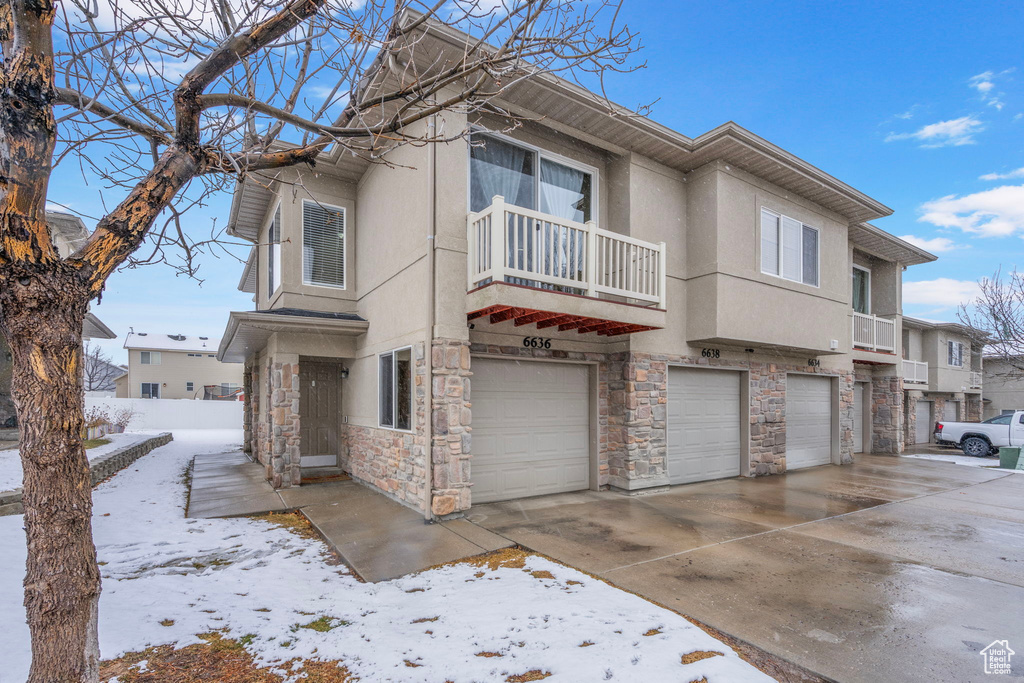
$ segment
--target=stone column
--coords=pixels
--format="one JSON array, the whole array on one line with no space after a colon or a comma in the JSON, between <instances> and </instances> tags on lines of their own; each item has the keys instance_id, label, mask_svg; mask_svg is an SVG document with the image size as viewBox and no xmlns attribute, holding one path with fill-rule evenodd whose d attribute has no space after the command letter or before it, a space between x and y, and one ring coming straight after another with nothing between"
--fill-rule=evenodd
<instances>
[{"instance_id":1,"label":"stone column","mask_svg":"<svg viewBox=\"0 0 1024 683\"><path fill-rule=\"evenodd\" d=\"M253 453L253 436L252 432L253 420L253 391L254 387L253 378L253 368L252 364L247 362L244 367L243 372L243 393L244 397L243 412L243 452L248 453Z\"/></svg>"},{"instance_id":2,"label":"stone column","mask_svg":"<svg viewBox=\"0 0 1024 683\"><path fill-rule=\"evenodd\" d=\"M966 421L971 422L981 422L983 413L982 395L972 394L966 396L965 404L966 416Z\"/></svg>"},{"instance_id":3,"label":"stone column","mask_svg":"<svg viewBox=\"0 0 1024 683\"><path fill-rule=\"evenodd\" d=\"M855 415L855 373L844 373L839 376L840 432L840 464L851 464L853 460Z\"/></svg>"},{"instance_id":4,"label":"stone column","mask_svg":"<svg viewBox=\"0 0 1024 683\"><path fill-rule=\"evenodd\" d=\"M601 435L601 460L608 462L608 481L610 485L623 490L633 490L668 485L666 431L667 399L667 356L633 352L626 354L613 354L600 367L599 411L604 428Z\"/></svg>"},{"instance_id":5,"label":"stone column","mask_svg":"<svg viewBox=\"0 0 1024 683\"><path fill-rule=\"evenodd\" d=\"M893 376L872 377L872 453L900 454L904 450L903 405L904 393L902 379Z\"/></svg>"},{"instance_id":6,"label":"stone column","mask_svg":"<svg viewBox=\"0 0 1024 683\"><path fill-rule=\"evenodd\" d=\"M470 344L468 340L433 339L431 353L432 368L431 389L431 425L432 441L430 446L432 469L431 496L431 508L433 515L441 517L468 509L471 503L470 478L471 434L471 367Z\"/></svg>"},{"instance_id":7,"label":"stone column","mask_svg":"<svg viewBox=\"0 0 1024 683\"><path fill-rule=\"evenodd\" d=\"M773 363L759 363L751 362L749 367L750 387L750 444L749 475L758 476L781 473L786 471L786 439L785 400L786 373L784 369Z\"/></svg>"},{"instance_id":8,"label":"stone column","mask_svg":"<svg viewBox=\"0 0 1024 683\"><path fill-rule=\"evenodd\" d=\"M301 484L299 403L300 399L299 365L297 357L276 355L272 358L270 364L271 397L268 418L270 426L270 480L274 488L286 488Z\"/></svg>"}]
</instances>

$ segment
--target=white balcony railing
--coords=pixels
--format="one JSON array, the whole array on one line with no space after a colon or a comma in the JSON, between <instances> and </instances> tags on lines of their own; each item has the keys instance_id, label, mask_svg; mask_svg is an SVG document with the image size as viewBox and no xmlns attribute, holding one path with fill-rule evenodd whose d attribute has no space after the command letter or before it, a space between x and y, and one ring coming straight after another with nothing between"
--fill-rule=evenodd
<instances>
[{"instance_id":1,"label":"white balcony railing","mask_svg":"<svg viewBox=\"0 0 1024 683\"><path fill-rule=\"evenodd\" d=\"M970 384L969 388L974 389L979 389L983 387L982 373L972 371L970 374Z\"/></svg>"},{"instance_id":2,"label":"white balcony railing","mask_svg":"<svg viewBox=\"0 0 1024 683\"><path fill-rule=\"evenodd\" d=\"M594 222L581 223L506 204L502 196L495 196L490 206L482 211L468 215L468 286L473 289L489 282L509 282L562 291L570 290L593 297L603 294L655 305L665 309L665 245L647 242L598 228Z\"/></svg>"},{"instance_id":3,"label":"white balcony railing","mask_svg":"<svg viewBox=\"0 0 1024 683\"><path fill-rule=\"evenodd\" d=\"M904 383L923 384L928 384L929 380L928 373L928 363L924 362L909 360L902 360Z\"/></svg>"},{"instance_id":4,"label":"white balcony railing","mask_svg":"<svg viewBox=\"0 0 1024 683\"><path fill-rule=\"evenodd\" d=\"M871 350L894 352L895 348L896 333L894 320L871 315L854 312L852 322L853 346Z\"/></svg>"}]
</instances>

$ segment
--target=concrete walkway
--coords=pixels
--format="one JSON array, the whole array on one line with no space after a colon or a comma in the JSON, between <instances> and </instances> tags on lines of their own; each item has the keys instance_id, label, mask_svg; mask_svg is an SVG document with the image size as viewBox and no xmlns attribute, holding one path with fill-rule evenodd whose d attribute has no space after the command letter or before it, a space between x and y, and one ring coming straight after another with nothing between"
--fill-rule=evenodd
<instances>
[{"instance_id":1,"label":"concrete walkway","mask_svg":"<svg viewBox=\"0 0 1024 683\"><path fill-rule=\"evenodd\" d=\"M676 487L665 493L628 497L612 493L583 492L477 506L470 511L470 520L526 547L595 574L820 675L840 681L979 681L985 679L980 651L993 641L1009 638L1011 647L1024 645L1024 476L919 459L860 455L853 466L819 468L759 479L734 479ZM1011 680L1024 677L1024 658L1015 658Z\"/></svg>"},{"instance_id":2,"label":"concrete walkway","mask_svg":"<svg viewBox=\"0 0 1024 683\"><path fill-rule=\"evenodd\" d=\"M332 481L275 491L266 480L263 467L239 452L195 456L189 505L186 516L203 518L232 517L270 512L299 511L309 519L330 546L364 580L372 582L385 580L513 545L510 541L464 520L427 524L420 513L352 481Z\"/></svg>"}]
</instances>

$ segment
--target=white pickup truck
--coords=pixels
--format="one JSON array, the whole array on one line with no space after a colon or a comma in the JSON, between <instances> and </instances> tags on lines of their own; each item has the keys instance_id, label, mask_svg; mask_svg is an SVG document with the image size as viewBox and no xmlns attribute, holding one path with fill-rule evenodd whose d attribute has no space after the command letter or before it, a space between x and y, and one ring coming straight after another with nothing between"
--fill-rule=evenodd
<instances>
[{"instance_id":1,"label":"white pickup truck","mask_svg":"<svg viewBox=\"0 0 1024 683\"><path fill-rule=\"evenodd\" d=\"M1012 413L1006 413L978 423L938 421L935 426L935 438L938 443L952 444L961 448L966 456L983 457L997 452L1000 446L1024 446L1024 410L1019 410Z\"/></svg>"}]
</instances>

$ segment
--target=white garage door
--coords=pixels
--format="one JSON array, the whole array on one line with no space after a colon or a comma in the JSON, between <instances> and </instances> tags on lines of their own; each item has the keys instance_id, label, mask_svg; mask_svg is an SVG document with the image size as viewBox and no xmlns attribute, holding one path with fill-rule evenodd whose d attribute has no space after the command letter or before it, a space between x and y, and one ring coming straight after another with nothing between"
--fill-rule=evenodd
<instances>
[{"instance_id":1,"label":"white garage door","mask_svg":"<svg viewBox=\"0 0 1024 683\"><path fill-rule=\"evenodd\" d=\"M946 401L943 408L943 415L942 419L945 421L954 422L958 420L958 411L959 401Z\"/></svg>"},{"instance_id":2,"label":"white garage door","mask_svg":"<svg viewBox=\"0 0 1024 683\"><path fill-rule=\"evenodd\" d=\"M678 484L740 475L740 376L738 372L695 369L670 368L668 384L667 425L668 469L670 484Z\"/></svg>"},{"instance_id":3,"label":"white garage door","mask_svg":"<svg viewBox=\"0 0 1024 683\"><path fill-rule=\"evenodd\" d=\"M829 378L804 375L788 374L786 390L786 465L789 470L831 463L831 383Z\"/></svg>"},{"instance_id":4,"label":"white garage door","mask_svg":"<svg viewBox=\"0 0 1024 683\"><path fill-rule=\"evenodd\" d=\"M855 383L854 388L854 453L863 453L864 421L864 383Z\"/></svg>"},{"instance_id":5,"label":"white garage door","mask_svg":"<svg viewBox=\"0 0 1024 683\"><path fill-rule=\"evenodd\" d=\"M933 425L931 421L931 403L926 401L918 401L915 406L915 443L929 443L933 429Z\"/></svg>"},{"instance_id":6,"label":"white garage door","mask_svg":"<svg viewBox=\"0 0 1024 683\"><path fill-rule=\"evenodd\" d=\"M580 365L473 358L472 364L472 457L471 468L473 503L479 503L585 489L589 486L590 453L589 392L588 367Z\"/></svg>"}]
</instances>

